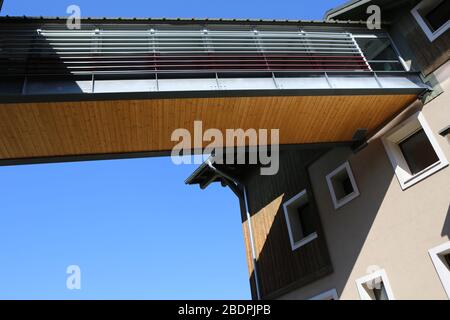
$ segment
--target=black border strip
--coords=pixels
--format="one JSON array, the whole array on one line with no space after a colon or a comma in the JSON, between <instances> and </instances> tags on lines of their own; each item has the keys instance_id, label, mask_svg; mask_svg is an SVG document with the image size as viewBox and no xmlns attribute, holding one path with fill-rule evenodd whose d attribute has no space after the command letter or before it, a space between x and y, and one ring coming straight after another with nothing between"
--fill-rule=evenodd
<instances>
[{"instance_id":1,"label":"black border strip","mask_svg":"<svg viewBox=\"0 0 450 320\"><path fill-rule=\"evenodd\" d=\"M4 159L0 159L0 166L9 166L24 165L41 164L74 162L89 161L112 160L130 159L156 157L163 157L171 155L171 150L163 150L159 151L146 151L136 152L114 153L92 154L70 155L39 157L22 158ZM280 152L286 150L297 150L317 148L321 148L329 146L348 146L355 142L322 142L320 143L292 144L280 145ZM192 150L192 154L198 155L202 153L202 150L194 149L196 150ZM228 147L225 152L232 151Z\"/></svg>"},{"instance_id":2,"label":"black border strip","mask_svg":"<svg viewBox=\"0 0 450 320\"><path fill-rule=\"evenodd\" d=\"M70 94L20 95L6 95L0 96L0 103L22 103L45 102L68 102L91 101L124 100L168 99L185 98L211 98L234 97L267 97L272 96L276 97L287 96L340 96L353 95L351 96L402 94L402 95L413 94L420 95L429 89L420 87L418 88L396 88L364 89L269 89L247 90L219 90L197 91L179 91L123 93L92 93Z\"/></svg>"}]
</instances>

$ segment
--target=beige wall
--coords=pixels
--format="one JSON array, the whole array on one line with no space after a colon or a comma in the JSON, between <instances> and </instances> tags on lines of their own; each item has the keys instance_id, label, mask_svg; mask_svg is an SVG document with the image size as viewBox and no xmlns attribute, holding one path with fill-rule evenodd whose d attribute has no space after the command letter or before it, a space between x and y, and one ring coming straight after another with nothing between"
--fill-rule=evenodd
<instances>
[{"instance_id":1,"label":"beige wall","mask_svg":"<svg viewBox=\"0 0 450 320\"><path fill-rule=\"evenodd\" d=\"M385 269L394 295L396 299L448 299L428 254L428 249L449 241L450 231L450 166L445 168L403 191L395 175L380 138L375 138L366 148L356 154L352 154L350 150L336 149L325 155L310 167L309 171L334 269L334 274L281 297L285 299L307 299L335 287L341 299L359 299L355 280L368 274L367 269L373 265ZM450 62L435 73L441 81L444 93L423 107L423 113L447 159L450 160L450 143L437 132L450 124ZM360 196L338 210L334 209L326 181L325 176L347 160L348 158L360 192ZM406 114L415 111L409 109Z\"/></svg>"}]
</instances>

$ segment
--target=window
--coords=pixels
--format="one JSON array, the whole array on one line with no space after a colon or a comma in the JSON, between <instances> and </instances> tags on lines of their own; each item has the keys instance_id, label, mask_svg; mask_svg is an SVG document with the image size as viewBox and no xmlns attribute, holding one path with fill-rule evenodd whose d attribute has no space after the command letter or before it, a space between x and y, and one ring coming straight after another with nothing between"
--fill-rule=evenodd
<instances>
[{"instance_id":1,"label":"window","mask_svg":"<svg viewBox=\"0 0 450 320\"><path fill-rule=\"evenodd\" d=\"M412 174L416 174L422 171L428 167L439 161L439 159L434 150L423 129L419 129L419 130L399 143L400 150Z\"/></svg>"},{"instance_id":2,"label":"window","mask_svg":"<svg viewBox=\"0 0 450 320\"><path fill-rule=\"evenodd\" d=\"M339 300L338 295L336 289L332 289L330 290L325 292L311 298L308 300Z\"/></svg>"},{"instance_id":3,"label":"window","mask_svg":"<svg viewBox=\"0 0 450 320\"><path fill-rule=\"evenodd\" d=\"M305 190L283 204L283 207L292 249L295 250L317 238L317 234L315 228L315 220L313 207L308 198L307 191Z\"/></svg>"},{"instance_id":4,"label":"window","mask_svg":"<svg viewBox=\"0 0 450 320\"><path fill-rule=\"evenodd\" d=\"M378 270L370 274L357 280L356 281L358 291L361 299L364 300L393 300L395 299L390 286L385 270Z\"/></svg>"},{"instance_id":5,"label":"window","mask_svg":"<svg viewBox=\"0 0 450 320\"><path fill-rule=\"evenodd\" d=\"M424 32L426 34L430 41L433 41L445 32L450 26L450 1L446 0L422 0L411 12Z\"/></svg>"},{"instance_id":6,"label":"window","mask_svg":"<svg viewBox=\"0 0 450 320\"><path fill-rule=\"evenodd\" d=\"M348 161L342 165L326 176L327 183L330 191L331 196L335 210L341 207L360 195L353 175Z\"/></svg>"},{"instance_id":7,"label":"window","mask_svg":"<svg viewBox=\"0 0 450 320\"><path fill-rule=\"evenodd\" d=\"M400 59L398 54L393 47L389 38L386 36L379 35L381 36L355 36L355 39L371 68L375 71L404 71L405 69Z\"/></svg>"},{"instance_id":8,"label":"window","mask_svg":"<svg viewBox=\"0 0 450 320\"><path fill-rule=\"evenodd\" d=\"M450 9L450 2L442 0L440 2L440 3L428 12L425 16L425 20L434 32L440 29L449 19Z\"/></svg>"},{"instance_id":9,"label":"window","mask_svg":"<svg viewBox=\"0 0 450 320\"><path fill-rule=\"evenodd\" d=\"M450 269L450 253L448 253L444 255L444 259L446 263L448 268Z\"/></svg>"},{"instance_id":10,"label":"window","mask_svg":"<svg viewBox=\"0 0 450 320\"><path fill-rule=\"evenodd\" d=\"M433 134L421 112L419 112L408 119L400 125L388 132L383 139L383 143L402 189L405 189L411 186L441 169L447 166L448 162L433 135Z\"/></svg>"},{"instance_id":11,"label":"window","mask_svg":"<svg viewBox=\"0 0 450 320\"><path fill-rule=\"evenodd\" d=\"M450 298L450 242L448 242L436 247L429 250L429 254L440 279L441 282L448 297Z\"/></svg>"}]
</instances>

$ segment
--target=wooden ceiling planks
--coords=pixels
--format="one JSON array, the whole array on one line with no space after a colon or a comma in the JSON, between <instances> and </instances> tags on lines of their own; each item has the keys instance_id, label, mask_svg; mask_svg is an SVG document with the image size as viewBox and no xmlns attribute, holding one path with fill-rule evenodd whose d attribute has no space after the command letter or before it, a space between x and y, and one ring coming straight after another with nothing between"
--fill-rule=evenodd
<instances>
[{"instance_id":1,"label":"wooden ceiling planks","mask_svg":"<svg viewBox=\"0 0 450 320\"><path fill-rule=\"evenodd\" d=\"M371 132L415 100L416 95L357 95L355 96L292 96L258 97L194 98L65 102L0 104L0 159L21 159L25 158L125 153L156 151L170 151L176 143L171 141L171 133L178 128L185 128L193 132L193 124L195 120L203 120L203 129L216 128L224 132L228 128L280 129L280 144L293 144L350 141L357 128L366 128Z\"/></svg>"}]
</instances>

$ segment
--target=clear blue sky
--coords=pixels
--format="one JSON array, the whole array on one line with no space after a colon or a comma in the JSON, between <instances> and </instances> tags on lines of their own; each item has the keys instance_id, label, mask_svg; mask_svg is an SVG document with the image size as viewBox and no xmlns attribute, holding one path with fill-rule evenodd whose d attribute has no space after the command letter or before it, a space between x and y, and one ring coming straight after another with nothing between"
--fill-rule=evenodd
<instances>
[{"instance_id":1,"label":"clear blue sky","mask_svg":"<svg viewBox=\"0 0 450 320\"><path fill-rule=\"evenodd\" d=\"M72 4L80 6L83 16L91 16L100 17L107 16L115 17L119 16L126 17L159 17L234 18L266 18L289 19L322 19L324 12L329 9L347 1L344 0L278 0L274 1L256 0L229 0L225 1L211 0L165 0L161 1L137 0L112 1L107 0L4 0L2 15L28 15L61 16L66 15L66 7Z\"/></svg>"},{"instance_id":2,"label":"clear blue sky","mask_svg":"<svg viewBox=\"0 0 450 320\"><path fill-rule=\"evenodd\" d=\"M142 159L20 166L0 168L0 299L200 299L250 299L250 293L238 203L233 192L214 184L205 190L184 185L184 181L197 166L193 165L174 166L169 158ZM65 16L67 5L79 4L83 16L198 17L301 19L321 19L326 10L344 2L343 0L213 1L167 0L163 1L131 0L124 1L90 0L53 1L5 0L1 15L22 15ZM82 290L66 290L66 268L70 265L80 265Z\"/></svg>"}]
</instances>

